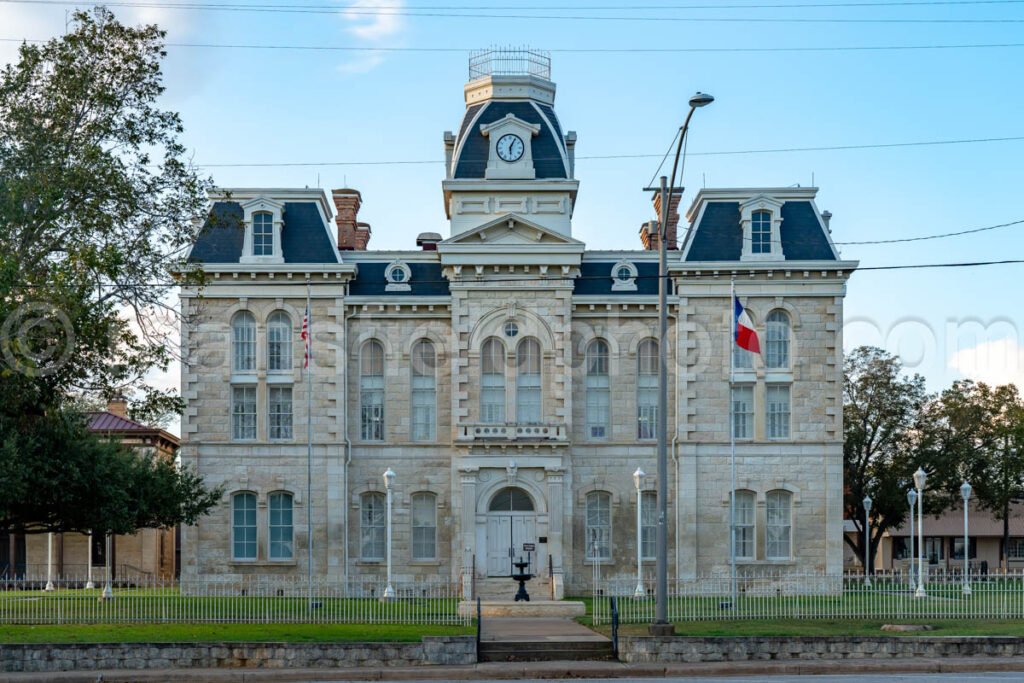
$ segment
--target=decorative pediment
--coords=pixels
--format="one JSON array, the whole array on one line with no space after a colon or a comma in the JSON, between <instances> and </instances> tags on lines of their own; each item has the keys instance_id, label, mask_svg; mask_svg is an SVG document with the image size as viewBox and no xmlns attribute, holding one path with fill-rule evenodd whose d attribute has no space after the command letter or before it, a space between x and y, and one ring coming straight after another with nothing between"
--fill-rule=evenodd
<instances>
[{"instance_id":1,"label":"decorative pediment","mask_svg":"<svg viewBox=\"0 0 1024 683\"><path fill-rule=\"evenodd\" d=\"M448 247L458 245L478 247L486 245L504 248L516 246L543 249L561 245L582 248L584 244L578 240L571 238L527 220L516 214L509 213L464 233L459 234L439 243L438 250L443 251Z\"/></svg>"}]
</instances>

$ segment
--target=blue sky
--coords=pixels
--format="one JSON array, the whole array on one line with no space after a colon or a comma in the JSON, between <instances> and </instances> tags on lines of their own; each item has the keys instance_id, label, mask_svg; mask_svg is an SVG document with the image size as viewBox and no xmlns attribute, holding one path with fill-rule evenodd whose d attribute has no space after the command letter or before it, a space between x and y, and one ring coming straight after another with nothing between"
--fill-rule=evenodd
<instances>
[{"instance_id":1,"label":"blue sky","mask_svg":"<svg viewBox=\"0 0 1024 683\"><path fill-rule=\"evenodd\" d=\"M442 160L442 134L460 123L468 50L495 45L525 45L553 51L553 78L558 83L557 111L565 129L578 131L577 156L664 153L696 89L714 94L716 102L694 116L684 180L687 205L699 186L819 185L818 207L831 210L836 241L887 239L969 229L1024 219L1020 197L1024 141L888 149L733 155L700 155L706 152L1024 136L1024 48L835 52L573 54L557 50L588 48L723 48L1024 43L1024 2L908 6L735 9L751 0L643 0L653 10L628 9L622 0L558 0L561 10L495 8L544 6L536 0L491 2L456 0L381 0L357 3L360 12L377 5L413 13L439 6L468 8L465 13L535 15L531 18L392 16L311 13L225 12L136 7L117 10L128 21L155 20L168 27L170 42L466 49L450 53L381 53L170 47L165 106L181 111L197 164ZM1024 317L1017 294L1022 265L977 269L862 272L851 279L846 305L846 346L869 342L897 352L937 390L960 376L1024 385L1024 353L1019 336ZM372 249L412 248L420 231L448 233L440 188L442 163L208 169L223 186L350 186L362 191L362 218L373 225ZM591 248L638 248L638 226L653 216L643 188L653 174L659 159L579 160L580 189L573 232ZM1024 257L1024 225L955 238L896 245L843 247L843 256L871 266ZM46 38L63 30L65 8L0 2L0 37ZM753 19L933 19L946 23L790 23L735 21ZM661 21L542 20L544 15L661 17ZM354 3L317 0L288 3L278 4L350 7ZM3 44L0 59L11 60L14 47ZM711 18L731 21L671 21L667 18ZM713 9L666 9L696 3Z\"/></svg>"}]
</instances>

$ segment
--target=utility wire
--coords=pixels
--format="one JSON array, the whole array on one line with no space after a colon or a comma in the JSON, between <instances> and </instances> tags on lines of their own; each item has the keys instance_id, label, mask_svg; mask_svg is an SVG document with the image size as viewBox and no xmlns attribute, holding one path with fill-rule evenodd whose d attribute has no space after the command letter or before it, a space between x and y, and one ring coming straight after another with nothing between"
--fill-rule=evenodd
<instances>
[{"instance_id":1,"label":"utility wire","mask_svg":"<svg viewBox=\"0 0 1024 683\"><path fill-rule=\"evenodd\" d=\"M414 7L403 5L383 5L352 7L363 11L383 14L393 10L432 10L465 11L481 10L494 11L616 11L620 10L633 11L721 10L726 9L784 9L883 8L888 7L919 8L963 6L993 6L1022 4L1024 0L885 0L878 2L809 2L726 4L634 5L496 5L421 5ZM192 2L158 2L123 1L104 3L109 6L149 7L194 10L309 12L315 11L335 13L346 13L348 9L337 5L316 4L234 3ZM67 5L81 5L73 0L0 0L10 4Z\"/></svg>"},{"instance_id":2,"label":"utility wire","mask_svg":"<svg viewBox=\"0 0 1024 683\"><path fill-rule=\"evenodd\" d=\"M1016 225L1024 224L1024 219L1005 223L979 228L954 232L921 236L906 238L879 240L859 241L835 242L836 245L875 245L901 243L940 239L983 232Z\"/></svg>"}]
</instances>

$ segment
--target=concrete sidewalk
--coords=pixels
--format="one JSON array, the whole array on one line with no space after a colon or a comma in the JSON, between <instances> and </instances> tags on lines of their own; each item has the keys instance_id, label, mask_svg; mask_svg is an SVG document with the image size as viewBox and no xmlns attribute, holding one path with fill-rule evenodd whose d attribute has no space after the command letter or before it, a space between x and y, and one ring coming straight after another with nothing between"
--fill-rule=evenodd
<instances>
[{"instance_id":1,"label":"concrete sidewalk","mask_svg":"<svg viewBox=\"0 0 1024 683\"><path fill-rule=\"evenodd\" d=\"M914 673L1024 672L1024 657L992 658L975 658L844 660L830 660L791 662L729 662L690 664L625 664L614 662L553 662L482 664L456 667L423 667L376 669L197 669L126 671L92 671L39 674L0 674L0 680L15 683L144 683L234 683L322 681L452 681L482 679L498 680L713 676L769 676L776 675Z\"/></svg>"},{"instance_id":2,"label":"concrete sidewalk","mask_svg":"<svg viewBox=\"0 0 1024 683\"><path fill-rule=\"evenodd\" d=\"M608 642L608 638L572 620L559 618L518 618L504 617L482 620L481 640L486 641L517 642L536 642L540 641L555 642Z\"/></svg>"}]
</instances>

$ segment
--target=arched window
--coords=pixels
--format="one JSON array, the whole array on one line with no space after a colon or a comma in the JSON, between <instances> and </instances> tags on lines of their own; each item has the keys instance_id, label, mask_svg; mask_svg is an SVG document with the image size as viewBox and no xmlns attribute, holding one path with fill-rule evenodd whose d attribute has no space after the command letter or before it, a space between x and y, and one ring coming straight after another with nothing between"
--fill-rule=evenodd
<instances>
[{"instance_id":1,"label":"arched window","mask_svg":"<svg viewBox=\"0 0 1024 683\"><path fill-rule=\"evenodd\" d=\"M488 423L505 423L505 372L506 360L505 349L502 343L497 338L490 338L484 342L481 352L481 422Z\"/></svg>"},{"instance_id":2,"label":"arched window","mask_svg":"<svg viewBox=\"0 0 1024 683\"><path fill-rule=\"evenodd\" d=\"M747 490L737 490L735 504L735 555L737 559L746 560L754 560L755 546L755 493Z\"/></svg>"},{"instance_id":3,"label":"arched window","mask_svg":"<svg viewBox=\"0 0 1024 683\"><path fill-rule=\"evenodd\" d=\"M542 419L541 367L540 344L536 339L526 338L519 343L517 350L516 403L518 424L540 424Z\"/></svg>"},{"instance_id":4,"label":"arched window","mask_svg":"<svg viewBox=\"0 0 1024 683\"><path fill-rule=\"evenodd\" d=\"M412 495L412 560L433 560L437 558L436 545L437 521L436 507L436 494L425 492Z\"/></svg>"},{"instance_id":5,"label":"arched window","mask_svg":"<svg viewBox=\"0 0 1024 683\"><path fill-rule=\"evenodd\" d=\"M360 434L362 439L368 441L382 441L384 437L384 350L380 341L372 340L363 345L360 355Z\"/></svg>"},{"instance_id":6,"label":"arched window","mask_svg":"<svg viewBox=\"0 0 1024 683\"><path fill-rule=\"evenodd\" d=\"M240 311L232 318L232 339L233 371L238 372L251 372L255 370L256 347L256 325L254 315L248 311Z\"/></svg>"},{"instance_id":7,"label":"arched window","mask_svg":"<svg viewBox=\"0 0 1024 683\"><path fill-rule=\"evenodd\" d=\"M257 519L256 494L249 492L242 492L232 495L232 558L237 561L257 560Z\"/></svg>"},{"instance_id":8,"label":"arched window","mask_svg":"<svg viewBox=\"0 0 1024 683\"><path fill-rule=\"evenodd\" d=\"M412 407L411 424L411 439L418 441L431 441L435 439L436 423L436 356L433 344L427 340L420 340L413 346L411 357L411 403Z\"/></svg>"},{"instance_id":9,"label":"arched window","mask_svg":"<svg viewBox=\"0 0 1024 683\"><path fill-rule=\"evenodd\" d=\"M267 330L267 371L287 371L292 369L292 340L293 332L291 320L287 313L280 311L276 311L268 317Z\"/></svg>"},{"instance_id":10,"label":"arched window","mask_svg":"<svg viewBox=\"0 0 1024 683\"><path fill-rule=\"evenodd\" d=\"M534 511L534 505L532 500L529 495L523 489L516 487L506 487L497 492L492 498L488 508L490 512L529 512Z\"/></svg>"},{"instance_id":11,"label":"arched window","mask_svg":"<svg viewBox=\"0 0 1024 683\"><path fill-rule=\"evenodd\" d=\"M784 490L776 490L766 493L766 559L773 560L787 560L791 558L792 525L791 510L792 493Z\"/></svg>"},{"instance_id":12,"label":"arched window","mask_svg":"<svg viewBox=\"0 0 1024 683\"><path fill-rule=\"evenodd\" d=\"M788 369L790 365L790 319L786 312L777 309L770 312L766 320L765 367L772 369Z\"/></svg>"},{"instance_id":13,"label":"arched window","mask_svg":"<svg viewBox=\"0 0 1024 683\"><path fill-rule=\"evenodd\" d=\"M764 210L753 211L751 218L751 252L755 254L766 254L771 253L771 233L772 227L771 212Z\"/></svg>"},{"instance_id":14,"label":"arched window","mask_svg":"<svg viewBox=\"0 0 1024 683\"><path fill-rule=\"evenodd\" d=\"M611 494L603 491L596 491L588 494L586 498L585 529L586 558L590 560L611 560Z\"/></svg>"},{"instance_id":15,"label":"arched window","mask_svg":"<svg viewBox=\"0 0 1024 683\"><path fill-rule=\"evenodd\" d=\"M269 517L268 521L269 539L269 560L290 560L294 558L293 541L293 495L286 492L274 492L269 495Z\"/></svg>"},{"instance_id":16,"label":"arched window","mask_svg":"<svg viewBox=\"0 0 1024 683\"><path fill-rule=\"evenodd\" d=\"M656 493L652 491L644 491L641 495L641 551L642 559L652 560L656 558L656 540L657 516Z\"/></svg>"},{"instance_id":17,"label":"arched window","mask_svg":"<svg viewBox=\"0 0 1024 683\"><path fill-rule=\"evenodd\" d=\"M588 437L592 439L604 439L608 437L610 416L609 348L607 342L601 339L594 339L587 347L585 356L586 378L586 424Z\"/></svg>"},{"instance_id":18,"label":"arched window","mask_svg":"<svg viewBox=\"0 0 1024 683\"><path fill-rule=\"evenodd\" d=\"M360 500L360 524L361 556L363 560L379 561L385 559L386 511L386 499L384 494L375 492L361 494Z\"/></svg>"},{"instance_id":19,"label":"arched window","mask_svg":"<svg viewBox=\"0 0 1024 683\"><path fill-rule=\"evenodd\" d=\"M652 339L645 339L639 344L638 351L637 398L637 435L639 439L656 439L658 387L658 343Z\"/></svg>"},{"instance_id":20,"label":"arched window","mask_svg":"<svg viewBox=\"0 0 1024 683\"><path fill-rule=\"evenodd\" d=\"M268 212L260 212L253 214L253 238L252 243L254 256L273 256L273 215Z\"/></svg>"}]
</instances>

